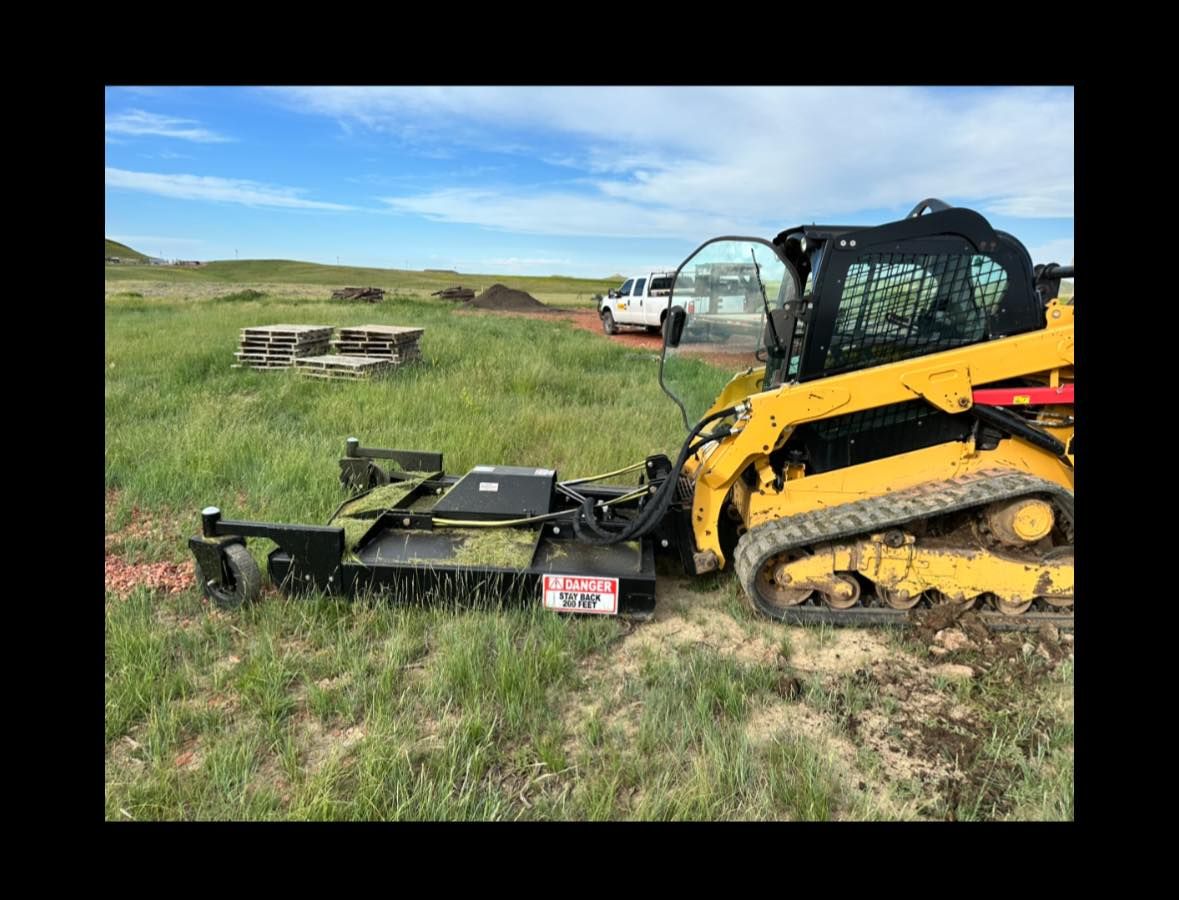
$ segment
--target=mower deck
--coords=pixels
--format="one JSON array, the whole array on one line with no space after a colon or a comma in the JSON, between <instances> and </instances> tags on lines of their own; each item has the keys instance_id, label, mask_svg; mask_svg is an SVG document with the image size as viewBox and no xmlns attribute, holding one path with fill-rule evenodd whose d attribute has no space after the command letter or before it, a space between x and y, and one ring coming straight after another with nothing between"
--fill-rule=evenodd
<instances>
[{"instance_id":1,"label":"mower deck","mask_svg":"<svg viewBox=\"0 0 1179 900\"><path fill-rule=\"evenodd\" d=\"M383 592L395 604L447 600L467 604L540 602L544 575L593 577L618 580L618 613L639 617L650 617L655 607L655 566L653 542L597 547L543 535L539 529L532 530L533 547L527 567L514 569L488 565L462 564L452 561L463 545L463 539L445 530L419 531L388 527L377 529L353 561L342 560L331 584L348 597ZM272 581L292 593L300 593L299 568L291 554L278 548L269 555L268 568Z\"/></svg>"},{"instance_id":2,"label":"mower deck","mask_svg":"<svg viewBox=\"0 0 1179 900\"><path fill-rule=\"evenodd\" d=\"M515 525L495 525L487 512L481 521L463 521L454 526L434 507L452 508L466 481L504 478L506 502L522 492L508 481L524 470L479 466L466 476L445 475L441 470L441 455L361 448L351 441L341 462L341 481L359 491L339 506L325 527L224 520L213 507L203 512L203 535L189 541L206 583L206 593L224 605L234 605L236 572L228 565L225 548L251 537L268 538L278 545L268 556L269 579L285 594L297 596L317 592L348 597L379 593L394 603L452 602L463 605L537 602L558 611L617 614L646 618L653 614L655 603L655 538L603 546L577 541L566 518ZM598 501L617 500L635 492L635 487L579 485L577 492ZM364 501L382 489L397 497L385 506ZM569 502L557 492L549 503L554 510ZM375 466L373 459L394 459L389 471ZM625 514L629 500L613 508ZM410 466L434 469L430 471L404 471ZM551 481L555 472L536 470Z\"/></svg>"}]
</instances>

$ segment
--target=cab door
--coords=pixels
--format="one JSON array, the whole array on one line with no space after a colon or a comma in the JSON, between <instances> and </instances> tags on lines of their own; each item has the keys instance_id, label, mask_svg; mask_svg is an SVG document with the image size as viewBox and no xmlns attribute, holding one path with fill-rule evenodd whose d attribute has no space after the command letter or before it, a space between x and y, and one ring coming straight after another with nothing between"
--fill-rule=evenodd
<instances>
[{"instance_id":1,"label":"cab door","mask_svg":"<svg viewBox=\"0 0 1179 900\"><path fill-rule=\"evenodd\" d=\"M646 313L644 307L646 288L649 279L644 277L635 280L631 297L630 306L631 317L627 320L634 324L646 324Z\"/></svg>"},{"instance_id":2,"label":"cab door","mask_svg":"<svg viewBox=\"0 0 1179 900\"><path fill-rule=\"evenodd\" d=\"M617 323L624 323L630 320L632 315L631 308L631 293L634 281L633 279L629 279L617 290L617 295L613 303L613 314L614 318Z\"/></svg>"}]
</instances>

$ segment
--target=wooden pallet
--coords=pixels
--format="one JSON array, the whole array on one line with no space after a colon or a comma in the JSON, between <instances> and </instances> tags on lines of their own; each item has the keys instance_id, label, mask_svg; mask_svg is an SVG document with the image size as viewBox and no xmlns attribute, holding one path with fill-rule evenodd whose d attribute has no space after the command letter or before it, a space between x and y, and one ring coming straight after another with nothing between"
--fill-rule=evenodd
<instances>
[{"instance_id":1,"label":"wooden pallet","mask_svg":"<svg viewBox=\"0 0 1179 900\"><path fill-rule=\"evenodd\" d=\"M295 361L295 369L301 374L323 378L365 378L384 374L393 368L392 361L386 358L332 355L313 357L301 357Z\"/></svg>"},{"instance_id":2,"label":"wooden pallet","mask_svg":"<svg viewBox=\"0 0 1179 900\"><path fill-rule=\"evenodd\" d=\"M322 355L328 351L329 344L323 343L306 347L288 348L273 346L245 345L240 347L234 354L276 356L284 356L290 358L309 356Z\"/></svg>"},{"instance_id":3,"label":"wooden pallet","mask_svg":"<svg viewBox=\"0 0 1179 900\"><path fill-rule=\"evenodd\" d=\"M234 355L238 362L233 367L259 369L290 368L297 358L322 354L328 349L333 330L332 326L278 324L274 325L248 327L240 329L239 349Z\"/></svg>"},{"instance_id":4,"label":"wooden pallet","mask_svg":"<svg viewBox=\"0 0 1179 900\"><path fill-rule=\"evenodd\" d=\"M247 327L240 329L242 335L254 335L267 338L276 337L299 338L307 339L319 337L330 337L334 326L298 325L277 324L279 325Z\"/></svg>"},{"instance_id":5,"label":"wooden pallet","mask_svg":"<svg viewBox=\"0 0 1179 900\"><path fill-rule=\"evenodd\" d=\"M331 342L327 340L321 340L310 342L295 344L272 342L262 342L251 340L240 342L239 346L243 349L249 348L264 349L271 349L282 352L296 352L312 348L327 348Z\"/></svg>"},{"instance_id":6,"label":"wooden pallet","mask_svg":"<svg viewBox=\"0 0 1179 900\"><path fill-rule=\"evenodd\" d=\"M398 364L421 359L419 341L425 329L402 326L375 325L371 324L340 328L338 337L330 342L335 353L345 356L363 356L380 358Z\"/></svg>"},{"instance_id":7,"label":"wooden pallet","mask_svg":"<svg viewBox=\"0 0 1179 900\"><path fill-rule=\"evenodd\" d=\"M420 349L417 344L400 344L394 345L378 343L335 341L331 342L332 351L327 351L339 355L353 356L357 355L381 356L401 352L415 351Z\"/></svg>"},{"instance_id":8,"label":"wooden pallet","mask_svg":"<svg viewBox=\"0 0 1179 900\"><path fill-rule=\"evenodd\" d=\"M332 299L339 300L361 300L371 302L379 302L383 300L385 291L381 289L369 287L370 288L348 288L337 290L332 293Z\"/></svg>"},{"instance_id":9,"label":"wooden pallet","mask_svg":"<svg viewBox=\"0 0 1179 900\"><path fill-rule=\"evenodd\" d=\"M365 326L343 327L339 329L339 340L352 341L383 342L397 344L410 343L418 341L424 333L424 329L411 327L364 325Z\"/></svg>"}]
</instances>

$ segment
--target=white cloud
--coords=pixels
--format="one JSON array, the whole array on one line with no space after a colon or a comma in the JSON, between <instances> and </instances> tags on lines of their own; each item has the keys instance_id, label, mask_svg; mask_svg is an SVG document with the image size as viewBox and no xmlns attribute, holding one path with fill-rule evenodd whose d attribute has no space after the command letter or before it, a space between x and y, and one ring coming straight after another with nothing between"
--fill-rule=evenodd
<instances>
[{"instance_id":1,"label":"white cloud","mask_svg":"<svg viewBox=\"0 0 1179 900\"><path fill-rule=\"evenodd\" d=\"M105 171L107 188L125 189L178 199L201 200L242 204L247 206L258 207L344 211L356 209L351 206L305 199L297 195L305 192L301 189L270 185L248 180L195 175L137 172L108 167Z\"/></svg>"},{"instance_id":2,"label":"white cloud","mask_svg":"<svg viewBox=\"0 0 1179 900\"><path fill-rule=\"evenodd\" d=\"M437 221L470 224L509 232L575 236L591 234L618 237L680 237L699 234L702 224L715 231L741 230L729 219L711 215L702 217L683 210L638 206L621 199L566 193L545 192L534 196L522 196L509 190L480 190L446 189L414 196L380 198L394 210L418 214Z\"/></svg>"},{"instance_id":3,"label":"white cloud","mask_svg":"<svg viewBox=\"0 0 1179 900\"><path fill-rule=\"evenodd\" d=\"M195 120L157 114L135 109L131 109L120 113L108 116L106 120L106 134L118 134L136 136L152 136L178 139L204 143L216 143L229 142L235 140L204 128Z\"/></svg>"},{"instance_id":4,"label":"white cloud","mask_svg":"<svg viewBox=\"0 0 1179 900\"><path fill-rule=\"evenodd\" d=\"M988 212L1022 218L1049 218L1053 217L1070 218L1073 214L1073 186L1071 181L1067 184L1045 186L1031 190L1021 196L1012 196L986 204L985 208Z\"/></svg>"},{"instance_id":5,"label":"white cloud","mask_svg":"<svg viewBox=\"0 0 1179 900\"><path fill-rule=\"evenodd\" d=\"M1074 239L1060 239L1047 242L1041 245L1028 248L1033 264L1046 264L1054 262L1063 265L1070 265L1074 258Z\"/></svg>"},{"instance_id":6,"label":"white cloud","mask_svg":"<svg viewBox=\"0 0 1179 900\"><path fill-rule=\"evenodd\" d=\"M833 220L880 208L906 212L911 205L928 196L1009 216L1068 217L1072 215L1073 100L1071 88L950 89L857 87L517 87L277 88L293 107L382 133L423 150L460 146L516 153L585 173L587 194L543 183L488 190L476 200L446 189L385 199L393 207L444 220L539 233L697 237L720 221L765 231L806 221Z\"/></svg>"}]
</instances>

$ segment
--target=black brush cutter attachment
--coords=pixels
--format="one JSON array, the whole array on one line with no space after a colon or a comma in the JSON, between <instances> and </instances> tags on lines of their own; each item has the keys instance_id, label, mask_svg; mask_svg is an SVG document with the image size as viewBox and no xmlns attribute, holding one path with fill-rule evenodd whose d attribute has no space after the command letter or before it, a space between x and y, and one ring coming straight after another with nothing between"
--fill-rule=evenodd
<instances>
[{"instance_id":1,"label":"black brush cutter attachment","mask_svg":"<svg viewBox=\"0 0 1179 900\"><path fill-rule=\"evenodd\" d=\"M287 596L319 593L352 597L380 593L395 602L419 603L443 600L465 605L535 602L555 611L649 617L655 608L655 550L674 550L691 545L685 512L675 516L659 515L659 521L634 539L599 544L579 538L575 520L592 509L597 525L611 524L629 533L624 524L642 517L646 507L673 472L666 456L653 456L626 469L593 478L561 482L552 469L478 465L463 477L444 474L441 453L366 448L350 437L340 464L340 481L353 491L323 526L225 520L214 506L202 511L202 534L189 539L203 592L216 605L232 609L257 598L261 587L260 573L245 545L247 538L266 538L276 545L266 558L270 580ZM639 484L624 487L591 482L630 471L639 473Z\"/></svg>"}]
</instances>

